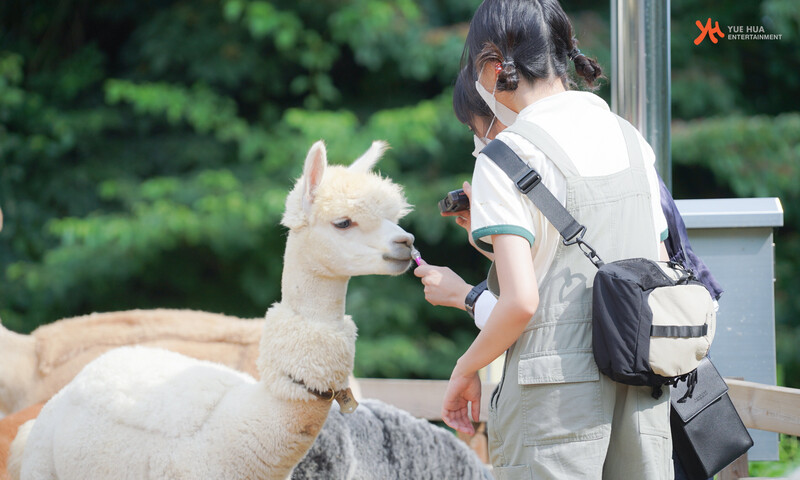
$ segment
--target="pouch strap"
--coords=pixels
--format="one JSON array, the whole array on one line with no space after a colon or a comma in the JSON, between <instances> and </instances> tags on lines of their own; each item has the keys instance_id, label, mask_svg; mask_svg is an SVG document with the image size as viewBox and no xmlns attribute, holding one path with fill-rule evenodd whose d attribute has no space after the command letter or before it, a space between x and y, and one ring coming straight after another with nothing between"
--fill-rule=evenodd
<instances>
[{"instance_id":1,"label":"pouch strap","mask_svg":"<svg viewBox=\"0 0 800 480\"><path fill-rule=\"evenodd\" d=\"M651 337L669 337L692 338L702 337L708 334L708 323L700 326L686 326L664 325L651 325L650 334Z\"/></svg>"}]
</instances>

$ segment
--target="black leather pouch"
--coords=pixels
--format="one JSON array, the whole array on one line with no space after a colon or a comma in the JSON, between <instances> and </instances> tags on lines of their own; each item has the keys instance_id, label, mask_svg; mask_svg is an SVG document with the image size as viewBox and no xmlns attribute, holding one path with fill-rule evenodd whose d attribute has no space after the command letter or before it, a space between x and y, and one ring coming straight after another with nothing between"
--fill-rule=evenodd
<instances>
[{"instance_id":1,"label":"black leather pouch","mask_svg":"<svg viewBox=\"0 0 800 480\"><path fill-rule=\"evenodd\" d=\"M747 452L752 445L753 441L743 423L729 397L727 384L707 357L701 361L697 369L697 381L690 396L686 394L689 387L686 382L680 382L671 388L671 429L674 449L680 460L690 480L709 479L740 456Z\"/></svg>"}]
</instances>

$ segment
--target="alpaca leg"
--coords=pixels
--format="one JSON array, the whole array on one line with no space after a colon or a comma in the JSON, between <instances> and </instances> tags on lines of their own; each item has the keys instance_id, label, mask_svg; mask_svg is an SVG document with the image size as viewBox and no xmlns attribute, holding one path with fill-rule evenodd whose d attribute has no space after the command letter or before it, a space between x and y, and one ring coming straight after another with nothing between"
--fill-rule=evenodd
<instances>
[{"instance_id":1,"label":"alpaca leg","mask_svg":"<svg viewBox=\"0 0 800 480\"><path fill-rule=\"evenodd\" d=\"M11 444L17 435L19 427L28 421L37 418L44 404L36 404L5 417L0 422L0 480L8 480L7 471L7 465L9 454L9 449Z\"/></svg>"},{"instance_id":2,"label":"alpaca leg","mask_svg":"<svg viewBox=\"0 0 800 480\"><path fill-rule=\"evenodd\" d=\"M9 450L8 469L9 476L11 480L20 480L22 461L24 450L29 434L33 427L35 420L29 420L19 427L17 434L10 446Z\"/></svg>"}]
</instances>

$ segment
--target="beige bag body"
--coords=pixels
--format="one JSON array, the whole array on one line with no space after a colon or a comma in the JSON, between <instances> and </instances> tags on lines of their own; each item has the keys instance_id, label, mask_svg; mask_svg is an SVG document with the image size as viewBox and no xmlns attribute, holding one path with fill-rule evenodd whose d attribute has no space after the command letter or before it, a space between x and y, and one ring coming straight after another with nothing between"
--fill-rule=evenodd
<instances>
[{"instance_id":1,"label":"beige bag body","mask_svg":"<svg viewBox=\"0 0 800 480\"><path fill-rule=\"evenodd\" d=\"M706 335L688 338L651 337L650 342L649 363L654 372L667 378L686 374L697 368L701 360L706 356L714 337L715 332L716 316L714 303L705 287L699 284L693 285L681 285L654 289L647 299L652 313L652 325L657 326L677 326L700 327L708 325ZM667 276L677 281L680 274L663 262L657 262Z\"/></svg>"}]
</instances>

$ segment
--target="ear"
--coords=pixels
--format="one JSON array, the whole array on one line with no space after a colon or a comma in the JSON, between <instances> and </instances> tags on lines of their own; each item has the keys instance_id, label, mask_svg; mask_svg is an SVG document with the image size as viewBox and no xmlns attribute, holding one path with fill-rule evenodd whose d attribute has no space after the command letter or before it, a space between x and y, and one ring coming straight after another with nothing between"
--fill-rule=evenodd
<instances>
[{"instance_id":1,"label":"ear","mask_svg":"<svg viewBox=\"0 0 800 480\"><path fill-rule=\"evenodd\" d=\"M380 140L378 140L373 142L370 148L360 157L349 166L349 169L354 171L366 173L371 170L384 153L389 147L387 143Z\"/></svg>"},{"instance_id":2,"label":"ear","mask_svg":"<svg viewBox=\"0 0 800 480\"><path fill-rule=\"evenodd\" d=\"M324 142L321 140L314 143L309 151L304 164L303 173L303 206L304 210L308 211L313 203L316 191L322 180L327 164L327 156Z\"/></svg>"}]
</instances>

